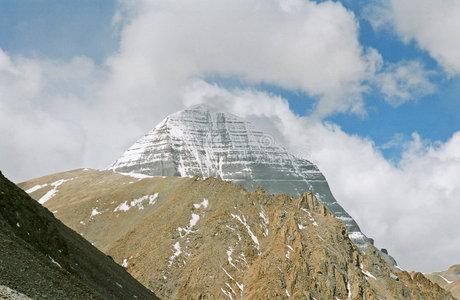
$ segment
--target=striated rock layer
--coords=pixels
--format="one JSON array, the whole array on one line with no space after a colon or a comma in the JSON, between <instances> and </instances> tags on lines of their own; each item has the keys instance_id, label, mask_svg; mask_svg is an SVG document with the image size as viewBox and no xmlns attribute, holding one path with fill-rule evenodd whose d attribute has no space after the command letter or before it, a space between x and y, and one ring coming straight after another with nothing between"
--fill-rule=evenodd
<instances>
[{"instance_id":1,"label":"striated rock layer","mask_svg":"<svg viewBox=\"0 0 460 300\"><path fill-rule=\"evenodd\" d=\"M108 171L76 170L44 177L21 184L36 200L41 201L62 220L127 269L129 273L161 297L167 299L393 299L453 299L451 295L419 273L410 273L393 269L380 257L373 246L369 245L364 255L349 239L346 227L309 191L297 197L286 195L271 195L260 187L252 193L233 183L214 178L194 178L173 177L135 178Z\"/></svg>"},{"instance_id":2,"label":"striated rock layer","mask_svg":"<svg viewBox=\"0 0 460 300\"><path fill-rule=\"evenodd\" d=\"M311 190L318 199L333 213L335 217L345 224L350 235L351 240L363 250L367 247L369 240L360 230L358 225L348 213L338 204L331 192L325 178L315 165L307 160L298 158L288 153L285 148L275 143L272 137L255 128L252 124L232 114L212 111L208 106L196 106L170 115L127 150L109 169L117 172L138 173L155 176L189 176L214 177L240 184L248 190L253 191L259 186L274 194L288 193L296 197L306 190Z\"/></svg>"}]
</instances>

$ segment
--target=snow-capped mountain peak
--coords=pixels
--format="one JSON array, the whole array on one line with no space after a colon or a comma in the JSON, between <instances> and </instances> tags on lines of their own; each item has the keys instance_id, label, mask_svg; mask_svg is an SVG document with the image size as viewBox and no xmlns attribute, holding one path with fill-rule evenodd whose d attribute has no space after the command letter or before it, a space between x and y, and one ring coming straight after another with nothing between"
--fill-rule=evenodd
<instances>
[{"instance_id":1,"label":"snow-capped mountain peak","mask_svg":"<svg viewBox=\"0 0 460 300\"><path fill-rule=\"evenodd\" d=\"M285 148L277 144L271 136L259 130L251 123L232 114L216 111L207 106L199 105L177 112L167 117L126 151L109 169L117 172L130 173L138 173L154 176L188 176L215 177L238 183L250 191L255 190L259 185L274 194L288 193L297 196L307 190L312 190L319 200L341 221L346 225L351 239L364 251L369 240L360 230L357 224L337 202L331 193L327 181L317 167L308 160L298 158L288 153Z\"/></svg>"}]
</instances>

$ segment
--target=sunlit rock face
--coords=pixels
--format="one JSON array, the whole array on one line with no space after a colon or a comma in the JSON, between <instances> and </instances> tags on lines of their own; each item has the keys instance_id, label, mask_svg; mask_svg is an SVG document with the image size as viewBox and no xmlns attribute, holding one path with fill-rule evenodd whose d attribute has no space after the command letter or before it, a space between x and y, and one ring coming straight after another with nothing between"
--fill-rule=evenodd
<instances>
[{"instance_id":1,"label":"sunlit rock face","mask_svg":"<svg viewBox=\"0 0 460 300\"><path fill-rule=\"evenodd\" d=\"M253 192L259 185L274 194L287 193L297 197L306 190L312 190L316 197L341 221L346 225L351 240L364 251L369 239L362 234L357 224L344 209L337 203L330 190L326 179L316 166L307 160L298 158L288 153L285 148L275 143L273 137L257 129L249 122L229 113L217 112L206 106L196 106L173 114L167 117L126 151L109 169L119 172L128 173L137 173L155 176L178 176L185 177L189 176L214 177L238 183L248 190Z\"/></svg>"}]
</instances>

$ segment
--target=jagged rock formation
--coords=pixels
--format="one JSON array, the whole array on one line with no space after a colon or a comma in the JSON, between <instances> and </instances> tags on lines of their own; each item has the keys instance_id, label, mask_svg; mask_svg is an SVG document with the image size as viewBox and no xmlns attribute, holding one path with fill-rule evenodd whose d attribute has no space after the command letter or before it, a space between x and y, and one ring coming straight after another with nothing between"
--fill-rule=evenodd
<instances>
[{"instance_id":1,"label":"jagged rock formation","mask_svg":"<svg viewBox=\"0 0 460 300\"><path fill-rule=\"evenodd\" d=\"M447 292L418 273L413 274L392 269L378 254L373 246L369 245L365 254L361 253L349 238L346 228L311 192L302 193L299 197L285 195L272 195L260 187L251 193L238 185L213 178L177 177L134 178L109 171L76 170L69 172L46 176L20 185L58 217L127 269L133 276L161 297L169 299L325 299L453 299Z\"/></svg>"},{"instance_id":2,"label":"jagged rock formation","mask_svg":"<svg viewBox=\"0 0 460 300\"><path fill-rule=\"evenodd\" d=\"M55 218L48 210L40 205L19 188L8 180L0 172L0 298L5 299L156 299L155 295L130 276L126 271L80 236Z\"/></svg>"},{"instance_id":3,"label":"jagged rock formation","mask_svg":"<svg viewBox=\"0 0 460 300\"><path fill-rule=\"evenodd\" d=\"M432 282L437 284L442 287L447 291L451 292L454 297L460 300L460 264L451 266L448 270L424 275L432 281Z\"/></svg>"},{"instance_id":4,"label":"jagged rock formation","mask_svg":"<svg viewBox=\"0 0 460 300\"><path fill-rule=\"evenodd\" d=\"M346 225L352 241L364 251L369 241L352 217L337 203L330 190L325 178L315 165L306 160L295 157L287 152L285 148L275 143L274 138L257 129L250 123L232 114L212 111L208 106L196 106L168 116L152 130L142 137L121 156L109 169L119 172L131 172L155 176L186 176L214 177L238 183L248 190L253 192L259 185L274 194L288 193L297 197L306 190L312 190L316 197L342 222Z\"/></svg>"}]
</instances>

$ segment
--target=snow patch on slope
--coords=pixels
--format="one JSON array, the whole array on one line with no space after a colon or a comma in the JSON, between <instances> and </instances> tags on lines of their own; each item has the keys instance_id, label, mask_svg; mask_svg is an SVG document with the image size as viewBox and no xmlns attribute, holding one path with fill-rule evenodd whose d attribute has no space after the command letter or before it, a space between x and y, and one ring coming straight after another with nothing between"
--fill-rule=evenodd
<instances>
[{"instance_id":1,"label":"snow patch on slope","mask_svg":"<svg viewBox=\"0 0 460 300\"><path fill-rule=\"evenodd\" d=\"M30 194L31 193L47 186L48 186L48 184L45 184L41 185L37 185L27 190L26 189L26 193Z\"/></svg>"},{"instance_id":2,"label":"snow patch on slope","mask_svg":"<svg viewBox=\"0 0 460 300\"><path fill-rule=\"evenodd\" d=\"M158 197L158 193L156 193L152 195L145 195L139 198L131 200L132 201L125 201L116 207L112 212L123 211L125 212L136 206L139 210L143 210L144 208L145 201L148 200L148 205L153 205L155 204Z\"/></svg>"},{"instance_id":3,"label":"snow patch on slope","mask_svg":"<svg viewBox=\"0 0 460 300\"><path fill-rule=\"evenodd\" d=\"M69 179L61 179L50 184L50 185L54 187L38 200L39 204L43 204L55 196L55 195L58 191L58 189L57 188L62 184L70 180L73 180L73 178Z\"/></svg>"}]
</instances>

